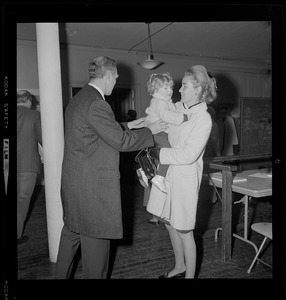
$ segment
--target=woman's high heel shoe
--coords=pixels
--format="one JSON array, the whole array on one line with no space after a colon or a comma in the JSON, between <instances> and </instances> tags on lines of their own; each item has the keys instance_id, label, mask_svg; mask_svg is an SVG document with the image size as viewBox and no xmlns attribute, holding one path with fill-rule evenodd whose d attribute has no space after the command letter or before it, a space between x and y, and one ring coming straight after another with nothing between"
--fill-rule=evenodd
<instances>
[{"instance_id":1,"label":"woman's high heel shoe","mask_svg":"<svg viewBox=\"0 0 286 300\"><path fill-rule=\"evenodd\" d=\"M159 225L159 220L149 219L148 222L149 223L153 225Z\"/></svg>"},{"instance_id":2,"label":"woman's high heel shoe","mask_svg":"<svg viewBox=\"0 0 286 300\"><path fill-rule=\"evenodd\" d=\"M181 279L185 277L186 272L185 271L180 273L179 273L175 275L169 277L168 275L170 274L168 272L163 274L164 275L159 276L159 279L178 279L182 278Z\"/></svg>"}]
</instances>

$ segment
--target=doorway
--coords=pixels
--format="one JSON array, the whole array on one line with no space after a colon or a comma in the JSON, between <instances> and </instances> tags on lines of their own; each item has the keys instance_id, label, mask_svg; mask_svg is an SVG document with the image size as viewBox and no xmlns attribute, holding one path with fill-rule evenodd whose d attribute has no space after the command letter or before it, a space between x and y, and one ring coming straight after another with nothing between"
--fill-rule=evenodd
<instances>
[{"instance_id":1,"label":"doorway","mask_svg":"<svg viewBox=\"0 0 286 300\"><path fill-rule=\"evenodd\" d=\"M116 86L113 90L111 95L107 96L105 96L106 101L108 102L112 109L114 113L117 122L122 122L126 121L126 118L128 110L132 109L133 111L135 105L134 100L135 90L129 87L121 86ZM81 90L84 84L76 84L75 86L71 86L71 97L75 96L75 94Z\"/></svg>"},{"instance_id":2,"label":"doorway","mask_svg":"<svg viewBox=\"0 0 286 300\"><path fill-rule=\"evenodd\" d=\"M122 122L126 121L126 118L128 110L133 109L134 109L134 90L130 88L126 87L115 87L113 90L111 95L107 96L105 96L106 101L109 103L114 113L117 122Z\"/></svg>"}]
</instances>

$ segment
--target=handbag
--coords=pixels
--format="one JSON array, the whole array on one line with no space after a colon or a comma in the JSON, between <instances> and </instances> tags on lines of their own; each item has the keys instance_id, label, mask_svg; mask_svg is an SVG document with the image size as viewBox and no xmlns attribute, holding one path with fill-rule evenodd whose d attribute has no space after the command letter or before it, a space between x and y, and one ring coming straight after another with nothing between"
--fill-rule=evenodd
<instances>
[{"instance_id":1,"label":"handbag","mask_svg":"<svg viewBox=\"0 0 286 300\"><path fill-rule=\"evenodd\" d=\"M135 160L140 166L145 173L148 179L152 179L156 174L157 170L157 165L155 159L150 155L149 150L150 149L146 148L144 149L143 149L136 155Z\"/></svg>"}]
</instances>

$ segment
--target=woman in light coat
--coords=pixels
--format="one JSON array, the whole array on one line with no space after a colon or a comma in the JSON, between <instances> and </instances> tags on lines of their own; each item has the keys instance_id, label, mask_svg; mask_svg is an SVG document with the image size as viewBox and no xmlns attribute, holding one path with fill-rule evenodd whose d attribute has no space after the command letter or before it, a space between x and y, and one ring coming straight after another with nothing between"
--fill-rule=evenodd
<instances>
[{"instance_id":1,"label":"woman in light coat","mask_svg":"<svg viewBox=\"0 0 286 300\"><path fill-rule=\"evenodd\" d=\"M173 126L170 128L168 138L172 148L158 148L151 151L160 159L160 163L170 165L166 178L167 195L163 193L153 185L152 187L147 208L149 212L158 216L165 224L168 230L175 257L175 267L170 271L160 276L161 279L174 278L194 278L196 263L196 247L193 232L195 226L198 197L202 177L203 165L203 156L208 139L210 135L212 124L211 118L207 110L207 104L211 103L216 97L216 84L215 80L207 71L203 66L198 65L190 68L186 71L182 80L182 85L179 91L181 94L181 101L176 104L177 110L188 115L188 121L183 123L179 126Z\"/></svg>"}]
</instances>

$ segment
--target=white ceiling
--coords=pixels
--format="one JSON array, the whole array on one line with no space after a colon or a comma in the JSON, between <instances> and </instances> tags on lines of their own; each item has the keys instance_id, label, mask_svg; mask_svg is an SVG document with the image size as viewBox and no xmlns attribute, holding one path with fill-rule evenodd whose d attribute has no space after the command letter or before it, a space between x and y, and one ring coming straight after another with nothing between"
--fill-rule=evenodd
<instances>
[{"instance_id":1,"label":"white ceiling","mask_svg":"<svg viewBox=\"0 0 286 300\"><path fill-rule=\"evenodd\" d=\"M243 22L185 22L163 23L154 22L150 24L150 29L152 37L152 43L154 56L159 53L166 54L172 54L188 56L197 56L248 61L271 64L271 22ZM108 49L112 49L129 52L145 53L149 52L148 40L139 43L148 37L148 30L147 23L60 23L60 38L61 42L75 45L81 45ZM17 38L25 40L36 40L36 34L35 23L19 23L17 26Z\"/></svg>"}]
</instances>

